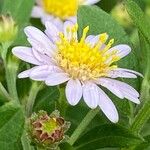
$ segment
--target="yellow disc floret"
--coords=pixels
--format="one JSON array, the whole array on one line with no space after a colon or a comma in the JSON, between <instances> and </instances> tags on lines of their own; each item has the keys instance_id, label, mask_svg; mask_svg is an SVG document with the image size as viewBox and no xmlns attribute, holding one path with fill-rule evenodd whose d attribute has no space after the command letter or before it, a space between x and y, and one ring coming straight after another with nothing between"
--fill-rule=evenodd
<instances>
[{"instance_id":1,"label":"yellow disc floret","mask_svg":"<svg viewBox=\"0 0 150 150\"><path fill-rule=\"evenodd\" d=\"M75 16L77 11L78 5L78 0L43 0L43 5L44 9L46 12L51 14L62 19L67 19L69 17Z\"/></svg>"},{"instance_id":2,"label":"yellow disc floret","mask_svg":"<svg viewBox=\"0 0 150 150\"><path fill-rule=\"evenodd\" d=\"M106 42L107 38L107 34L105 33L98 36L98 39L94 44L86 41L86 36L89 29L88 25L83 31L83 34L80 41L78 41L76 37L76 33L78 29L77 25L68 28L67 31L69 36L70 34L70 38L65 37L63 33L60 33L60 40L61 41L57 42L58 51L55 57L57 63L65 72L69 74L71 78L76 79L83 81L95 79L104 76L106 76L108 72L112 69L118 67L112 63L117 62L120 58L115 54L117 54L117 50L110 52L109 51L110 48L114 42L114 38L110 40L107 45L103 44Z\"/></svg>"}]
</instances>

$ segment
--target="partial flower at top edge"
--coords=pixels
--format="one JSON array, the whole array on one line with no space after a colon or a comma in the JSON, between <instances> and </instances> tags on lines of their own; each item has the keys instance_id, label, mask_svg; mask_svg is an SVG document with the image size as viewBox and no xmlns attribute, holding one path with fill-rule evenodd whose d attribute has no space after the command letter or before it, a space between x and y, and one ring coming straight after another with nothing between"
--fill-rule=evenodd
<instances>
[{"instance_id":1,"label":"partial flower at top edge","mask_svg":"<svg viewBox=\"0 0 150 150\"><path fill-rule=\"evenodd\" d=\"M75 22L76 22L76 18L77 10L80 5L92 5L100 1L101 0L56 0L58 1L50 0L36 0L36 4L33 9L32 12L32 17L35 18L41 18L42 23L45 24L46 21L50 21L56 25L58 26L62 26L63 25L63 21L68 20Z\"/></svg>"}]
</instances>

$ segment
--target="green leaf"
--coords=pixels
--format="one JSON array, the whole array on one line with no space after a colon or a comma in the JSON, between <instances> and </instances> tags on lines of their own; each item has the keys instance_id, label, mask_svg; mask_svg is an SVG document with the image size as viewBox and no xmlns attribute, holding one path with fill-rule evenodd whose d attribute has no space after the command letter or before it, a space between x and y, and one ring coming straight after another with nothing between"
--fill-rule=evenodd
<instances>
[{"instance_id":1,"label":"green leaf","mask_svg":"<svg viewBox=\"0 0 150 150\"><path fill-rule=\"evenodd\" d=\"M131 0L127 0L126 3L126 8L130 16L134 23L141 33L145 36L146 40L150 43L150 35L149 37L150 33L150 23L148 19L147 17L146 19L146 17L141 9L135 2Z\"/></svg>"},{"instance_id":2,"label":"green leaf","mask_svg":"<svg viewBox=\"0 0 150 150\"><path fill-rule=\"evenodd\" d=\"M150 135L149 135L145 137L144 136L145 141L141 143L134 148L134 150L149 150L150 148Z\"/></svg>"},{"instance_id":3,"label":"green leaf","mask_svg":"<svg viewBox=\"0 0 150 150\"><path fill-rule=\"evenodd\" d=\"M3 1L5 0L1 0L0 3L0 14L2 10Z\"/></svg>"},{"instance_id":4,"label":"green leaf","mask_svg":"<svg viewBox=\"0 0 150 150\"><path fill-rule=\"evenodd\" d=\"M85 26L90 26L90 29L89 34L93 34L95 35L107 32L109 34L110 38L114 38L115 40L115 44L121 43L130 44L130 41L127 35L121 26L108 14L104 11L98 7L94 6L80 6L79 10L78 11L78 15L79 33L79 37L81 37L83 28L87 27Z\"/></svg>"},{"instance_id":5,"label":"green leaf","mask_svg":"<svg viewBox=\"0 0 150 150\"><path fill-rule=\"evenodd\" d=\"M36 111L36 112L40 110L44 110L50 113L53 111L54 111L56 104L56 100L58 100L59 96L59 91L57 87L47 87L45 88L38 93L34 106L34 109L32 110Z\"/></svg>"},{"instance_id":6,"label":"green leaf","mask_svg":"<svg viewBox=\"0 0 150 150\"><path fill-rule=\"evenodd\" d=\"M69 144L67 143L63 143L59 146L61 150L76 150Z\"/></svg>"},{"instance_id":7,"label":"green leaf","mask_svg":"<svg viewBox=\"0 0 150 150\"><path fill-rule=\"evenodd\" d=\"M83 100L83 99L75 106L70 106L68 103L68 107L66 111L65 119L71 122L71 127L68 132L69 135L71 135L77 127L79 124L83 119L86 115L91 109L87 106ZM107 123L106 116L103 115L102 112L99 111L99 112L92 121L89 125L88 128L85 129L85 132L97 126L102 124ZM77 113L78 112L80 113Z\"/></svg>"},{"instance_id":8,"label":"green leaf","mask_svg":"<svg viewBox=\"0 0 150 150\"><path fill-rule=\"evenodd\" d=\"M101 0L98 5L99 7L108 12L110 12L115 5L117 4L117 0L114 0L110 2L109 0Z\"/></svg>"},{"instance_id":9,"label":"green leaf","mask_svg":"<svg viewBox=\"0 0 150 150\"><path fill-rule=\"evenodd\" d=\"M10 13L13 17L17 24L18 26L19 24L19 35L18 35L15 43L18 44L24 43L25 39L25 37L23 33L23 29L28 23L31 15L31 11L34 4L34 1L36 0L14 0L16 1L10 0L4 0L2 8L2 13L7 14L5 13Z\"/></svg>"},{"instance_id":10,"label":"green leaf","mask_svg":"<svg viewBox=\"0 0 150 150\"><path fill-rule=\"evenodd\" d=\"M95 35L107 32L108 33L110 38L114 38L115 40L115 45L120 44L127 44L131 46L132 47L131 43L128 36L127 35L122 27L108 14L101 9L95 6L81 6L78 11L78 15L79 33L79 37L81 37L83 29L84 28L87 26L91 27L90 28L89 34L91 34ZM134 49L133 49L131 53L129 55L118 62L118 66L122 68L126 68L135 70L139 70L137 63L138 62ZM126 115L130 116L131 111L130 108L129 102L125 101L123 102L118 99L120 98L114 97L113 98L113 99L118 106L118 107L122 113L123 112ZM131 85L137 89L138 87L139 89L139 78L137 79L131 80L125 80L124 78L124 81L129 83Z\"/></svg>"},{"instance_id":11,"label":"green leaf","mask_svg":"<svg viewBox=\"0 0 150 150\"><path fill-rule=\"evenodd\" d=\"M123 127L116 125L110 124L106 124L94 128L88 132L86 133L80 138L78 140L75 144L74 147L75 145L76 150L93 150L101 148L110 147L114 147L119 148L131 146L139 144L141 141L141 139L133 135L130 131Z\"/></svg>"},{"instance_id":12,"label":"green leaf","mask_svg":"<svg viewBox=\"0 0 150 150\"><path fill-rule=\"evenodd\" d=\"M140 38L142 47L141 53L140 51L141 59L142 63L140 64L142 69L143 70L148 69L150 64L150 49L149 51L150 43L150 23L149 18L146 17L144 13L141 9L136 3L131 0L127 0L126 3L126 8L129 14L135 25L138 29L140 34ZM147 69L146 67L147 65Z\"/></svg>"},{"instance_id":13,"label":"green leaf","mask_svg":"<svg viewBox=\"0 0 150 150\"><path fill-rule=\"evenodd\" d=\"M145 8L145 2L147 1L143 0L132 0L135 2L144 10Z\"/></svg>"},{"instance_id":14,"label":"green leaf","mask_svg":"<svg viewBox=\"0 0 150 150\"><path fill-rule=\"evenodd\" d=\"M109 37L115 39L115 45L120 44L127 44L131 46L131 42L129 38L122 27L108 14L99 8L95 6L91 7L92 6L81 6L78 11L78 15L79 33L79 37L81 37L83 29L84 28L87 26L91 27L90 28L89 34L98 35L96 34L106 33L104 32L108 33ZM134 50L133 49L131 54L120 61L119 62L119 66L129 68L135 69L134 68L138 69L136 65L137 63L137 59L135 55L134 53L133 55Z\"/></svg>"},{"instance_id":15,"label":"green leaf","mask_svg":"<svg viewBox=\"0 0 150 150\"><path fill-rule=\"evenodd\" d=\"M0 108L0 149L5 150L20 150L22 149L20 139L24 129L24 119L23 112L20 106L17 105L11 102L6 104L1 107Z\"/></svg>"}]
</instances>

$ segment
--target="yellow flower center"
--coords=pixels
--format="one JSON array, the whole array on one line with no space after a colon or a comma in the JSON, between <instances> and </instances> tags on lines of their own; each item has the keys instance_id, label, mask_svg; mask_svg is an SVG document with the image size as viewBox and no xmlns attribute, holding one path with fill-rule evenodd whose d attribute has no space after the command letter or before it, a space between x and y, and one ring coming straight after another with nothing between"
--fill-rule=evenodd
<instances>
[{"instance_id":1,"label":"yellow flower center","mask_svg":"<svg viewBox=\"0 0 150 150\"><path fill-rule=\"evenodd\" d=\"M57 123L55 118L50 118L50 119L45 121L43 124L43 131L46 132L50 133L57 129L59 127Z\"/></svg>"},{"instance_id":2,"label":"yellow flower center","mask_svg":"<svg viewBox=\"0 0 150 150\"><path fill-rule=\"evenodd\" d=\"M46 12L51 14L64 20L68 18L69 17L75 16L77 11L78 5L78 0L43 0L43 5L44 9Z\"/></svg>"},{"instance_id":3,"label":"yellow flower center","mask_svg":"<svg viewBox=\"0 0 150 150\"><path fill-rule=\"evenodd\" d=\"M58 66L60 66L65 72L69 74L71 78L76 79L83 81L95 79L104 76L106 76L108 72L109 71L117 67L117 66L112 63L117 62L120 58L116 55L117 51L109 52L108 51L114 42L114 39L111 39L108 43L108 44L104 46L105 41L106 42L107 38L107 34L105 33L100 36L99 35L99 39L94 45L94 46L89 42L85 42L86 36L89 29L89 27L84 28L83 33L83 34L80 41L78 41L76 37L76 33L78 29L78 25L76 25L72 27L68 27L66 32L70 35L70 39L66 38L63 33L60 33L60 40L61 41L57 42L57 46L58 50L56 55L55 56Z\"/></svg>"}]
</instances>

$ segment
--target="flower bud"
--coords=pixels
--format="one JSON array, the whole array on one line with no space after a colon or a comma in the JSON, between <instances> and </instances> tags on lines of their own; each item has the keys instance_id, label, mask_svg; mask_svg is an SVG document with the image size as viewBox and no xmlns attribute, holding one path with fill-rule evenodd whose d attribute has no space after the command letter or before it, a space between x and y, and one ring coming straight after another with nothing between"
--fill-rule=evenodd
<instances>
[{"instance_id":1,"label":"flower bud","mask_svg":"<svg viewBox=\"0 0 150 150\"><path fill-rule=\"evenodd\" d=\"M0 18L0 43L9 42L10 42L14 40L17 34L18 30L18 28L15 23L13 19L10 15L1 15Z\"/></svg>"},{"instance_id":2,"label":"flower bud","mask_svg":"<svg viewBox=\"0 0 150 150\"><path fill-rule=\"evenodd\" d=\"M59 144L65 140L66 140L65 132L69 129L70 125L70 122L66 122L61 116L60 118L59 111L55 110L51 115L48 115L47 112L43 111L39 111L38 113L34 113L29 120L29 133L31 140L34 144L36 144L40 147L47 149L53 150L57 148Z\"/></svg>"}]
</instances>

